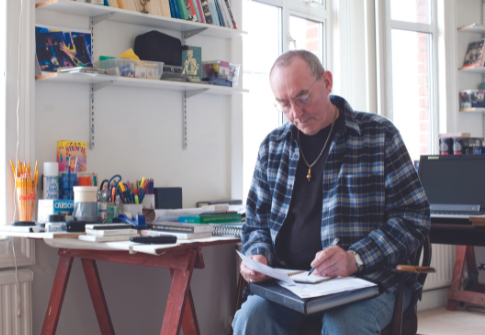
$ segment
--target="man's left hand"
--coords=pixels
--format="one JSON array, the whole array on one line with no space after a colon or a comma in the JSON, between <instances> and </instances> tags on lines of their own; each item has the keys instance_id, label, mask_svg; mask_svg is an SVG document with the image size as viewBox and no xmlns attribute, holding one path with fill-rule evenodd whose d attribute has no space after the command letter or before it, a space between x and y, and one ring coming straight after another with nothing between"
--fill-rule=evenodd
<instances>
[{"instance_id":1,"label":"man's left hand","mask_svg":"<svg viewBox=\"0 0 485 335\"><path fill-rule=\"evenodd\" d=\"M338 246L333 246L321 251L317 253L315 258L310 265L314 268L316 268L313 274L322 276L335 277L339 276L346 277L351 275L357 272L358 268L353 254L344 250Z\"/></svg>"}]
</instances>

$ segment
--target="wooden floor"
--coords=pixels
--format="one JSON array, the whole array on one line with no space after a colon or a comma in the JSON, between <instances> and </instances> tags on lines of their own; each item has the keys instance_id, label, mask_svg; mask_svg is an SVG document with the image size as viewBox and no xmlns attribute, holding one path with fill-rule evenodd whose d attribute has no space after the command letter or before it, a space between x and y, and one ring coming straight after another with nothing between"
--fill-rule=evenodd
<instances>
[{"instance_id":1,"label":"wooden floor","mask_svg":"<svg viewBox=\"0 0 485 335\"><path fill-rule=\"evenodd\" d=\"M467 304L464 307L452 312L445 309L445 307L418 312L418 334L425 335L481 335L485 334L485 309L482 309L482 313L466 311Z\"/></svg>"}]
</instances>

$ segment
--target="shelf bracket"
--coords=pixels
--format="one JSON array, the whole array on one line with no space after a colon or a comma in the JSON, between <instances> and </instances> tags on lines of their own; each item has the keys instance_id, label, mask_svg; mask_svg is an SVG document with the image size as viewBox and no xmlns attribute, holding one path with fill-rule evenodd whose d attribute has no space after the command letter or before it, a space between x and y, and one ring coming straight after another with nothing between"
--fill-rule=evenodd
<instances>
[{"instance_id":1,"label":"shelf bracket","mask_svg":"<svg viewBox=\"0 0 485 335\"><path fill-rule=\"evenodd\" d=\"M102 89L103 88L111 85L115 82L114 80L110 80L110 81L95 83L93 85L94 92L98 92L97 91Z\"/></svg>"},{"instance_id":2,"label":"shelf bracket","mask_svg":"<svg viewBox=\"0 0 485 335\"><path fill-rule=\"evenodd\" d=\"M100 15L92 17L91 16L92 25L96 25L101 22L111 17L115 13L109 13L107 14Z\"/></svg>"},{"instance_id":3,"label":"shelf bracket","mask_svg":"<svg viewBox=\"0 0 485 335\"><path fill-rule=\"evenodd\" d=\"M186 45L186 40L206 30L208 28L200 28L202 29L197 29L189 31L182 32L182 45Z\"/></svg>"},{"instance_id":4,"label":"shelf bracket","mask_svg":"<svg viewBox=\"0 0 485 335\"><path fill-rule=\"evenodd\" d=\"M182 133L183 137L182 142L183 140L183 149L187 149L187 99L188 99L194 96L205 92L209 90L209 88L204 89L194 90L188 91L184 91L183 96L183 113L182 120L183 124Z\"/></svg>"}]
</instances>

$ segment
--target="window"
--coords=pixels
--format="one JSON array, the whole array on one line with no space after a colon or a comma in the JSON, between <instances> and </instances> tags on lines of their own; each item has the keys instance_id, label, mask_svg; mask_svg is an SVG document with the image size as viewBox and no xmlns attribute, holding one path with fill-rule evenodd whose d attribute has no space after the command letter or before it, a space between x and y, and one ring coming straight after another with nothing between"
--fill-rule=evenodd
<instances>
[{"instance_id":1,"label":"window","mask_svg":"<svg viewBox=\"0 0 485 335\"><path fill-rule=\"evenodd\" d=\"M6 159L6 143L5 145L6 137L6 42L7 44L6 37L7 24L6 15L6 1L2 1L0 4L0 121L0 175L4 176L4 181L5 181L6 168L7 164ZM3 213L0 220L7 222L6 209L6 183L2 182L0 188L0 213ZM0 225L4 225L3 221Z\"/></svg>"},{"instance_id":2,"label":"window","mask_svg":"<svg viewBox=\"0 0 485 335\"><path fill-rule=\"evenodd\" d=\"M245 201L250 186L259 147L264 138L274 129L281 125L284 121L283 115L277 113L274 107L274 97L269 82L269 72L276 58L285 51L295 49L306 49L316 54L325 66L324 32L326 13L324 0L309 2L294 0L263 0L259 1L243 1L243 24L242 29L249 34L243 38L243 62L244 88L251 92L243 96L243 201Z\"/></svg>"},{"instance_id":3,"label":"window","mask_svg":"<svg viewBox=\"0 0 485 335\"><path fill-rule=\"evenodd\" d=\"M412 160L419 160L420 155L431 153L435 144L434 140L437 128L436 89L436 27L435 0L410 1L406 0L386 0L385 16L385 33L384 48L391 51L386 58L385 87L378 92L385 95L384 105L380 109L382 114L392 120L401 133Z\"/></svg>"}]
</instances>

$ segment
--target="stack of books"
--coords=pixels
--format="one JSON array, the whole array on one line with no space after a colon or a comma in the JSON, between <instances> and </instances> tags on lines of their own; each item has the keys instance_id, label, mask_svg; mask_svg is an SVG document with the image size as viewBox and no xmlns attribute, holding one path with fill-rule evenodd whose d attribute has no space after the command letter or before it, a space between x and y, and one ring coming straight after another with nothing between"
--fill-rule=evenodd
<instances>
[{"instance_id":1,"label":"stack of books","mask_svg":"<svg viewBox=\"0 0 485 335\"><path fill-rule=\"evenodd\" d=\"M242 218L241 214L236 212L230 212L216 213L213 212L209 213L203 213L199 215L191 216L181 216L177 219L179 223L186 223L207 224L232 223L241 222Z\"/></svg>"},{"instance_id":2,"label":"stack of books","mask_svg":"<svg viewBox=\"0 0 485 335\"><path fill-rule=\"evenodd\" d=\"M87 224L85 229L86 235L82 235L78 236L79 240L95 242L105 242L124 241L128 241L130 237L138 235L138 231L132 225L128 224Z\"/></svg>"},{"instance_id":3,"label":"stack of books","mask_svg":"<svg viewBox=\"0 0 485 335\"><path fill-rule=\"evenodd\" d=\"M168 234L177 236L177 239L195 239L211 237L214 229L214 224L188 224L173 222L155 222L147 225L150 230L142 230L141 233L144 236L159 236Z\"/></svg>"}]
</instances>

